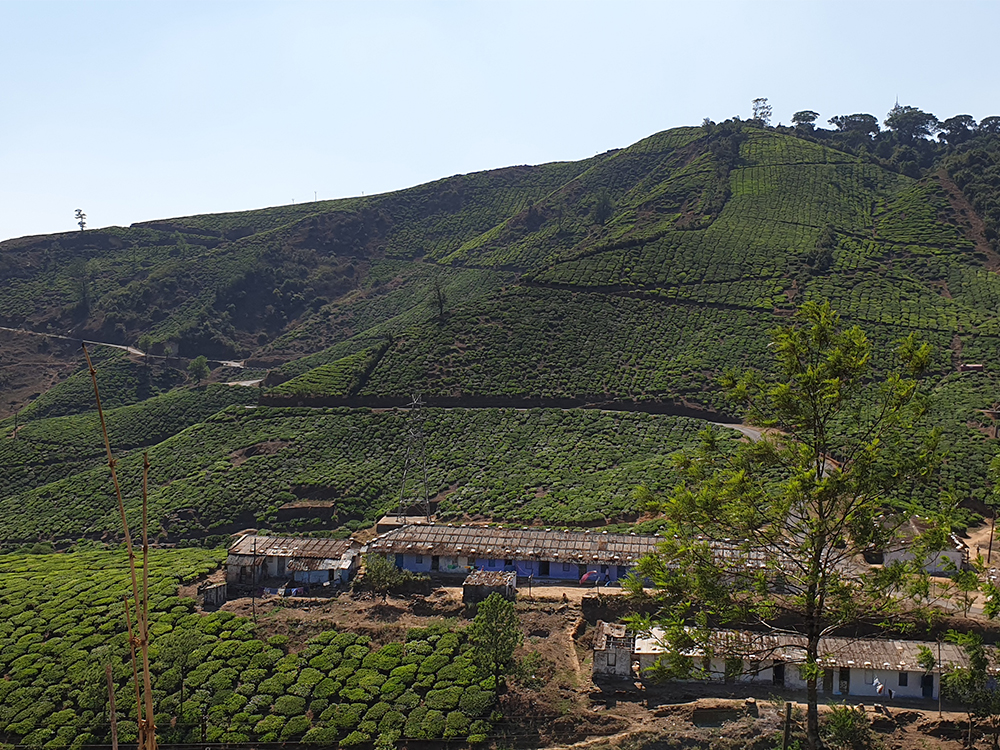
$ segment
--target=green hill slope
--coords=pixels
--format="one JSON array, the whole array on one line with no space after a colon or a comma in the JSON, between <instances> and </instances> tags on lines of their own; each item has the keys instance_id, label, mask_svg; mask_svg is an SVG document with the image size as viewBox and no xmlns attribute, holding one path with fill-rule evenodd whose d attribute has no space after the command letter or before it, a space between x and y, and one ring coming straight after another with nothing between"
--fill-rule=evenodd
<instances>
[{"instance_id":1,"label":"green hill slope","mask_svg":"<svg viewBox=\"0 0 1000 750\"><path fill-rule=\"evenodd\" d=\"M995 253L996 137L951 150L921 180L892 171L863 149L851 154L799 133L730 123L670 130L592 159L456 176L391 194L210 216L183 217L116 229L14 240L0 245L0 323L133 342L146 335L154 353L169 347L184 355L247 356L252 364L272 367L261 394L263 407L249 419L208 399L183 418L144 423L160 475L153 500L166 535L209 534L241 523L296 524L295 513L276 509L309 498L310 474L298 461L341 467L352 479L332 484L326 528L366 522L392 503L402 434L363 408L402 405L416 392L443 407L607 406L654 411L727 410L715 384L726 368L769 366L768 335L802 300L824 298L874 340L879 364L899 337L914 330L938 352L928 385L937 395L933 413L950 453L943 484L967 502L985 498L984 466L994 447L988 411L998 400L993 365L1000 351L1000 256ZM434 454L434 485L452 490L441 510L526 522L613 521L629 518L628 484L670 476L654 455L634 446L628 465L645 468L574 485L576 494L544 493L545 481L532 481L528 454L505 465L495 447L468 458ZM54 471L10 482L0 539L101 535L115 526L89 451ZM85 411L83 386L71 380L24 411L47 431L42 417ZM491 443L489 420L514 412L486 410L454 416L452 444ZM127 364L118 363L123 405L139 402L151 415L170 382L141 386ZM473 466L501 465L483 474L500 487L513 480L515 502L499 502L507 490L489 490L487 506L471 502L463 461ZM559 443L586 445L590 417L568 411ZM41 462L14 452L7 471L24 472ZM318 437L347 423L364 438ZM694 425L663 444L667 453L696 433ZM600 471L586 452L576 452L585 476ZM299 405L352 407L361 411L300 411ZM599 428L602 441L615 440L617 424ZM967 363L985 364L986 372L959 372ZM70 436L91 416L65 426Z\"/></svg>"}]
</instances>

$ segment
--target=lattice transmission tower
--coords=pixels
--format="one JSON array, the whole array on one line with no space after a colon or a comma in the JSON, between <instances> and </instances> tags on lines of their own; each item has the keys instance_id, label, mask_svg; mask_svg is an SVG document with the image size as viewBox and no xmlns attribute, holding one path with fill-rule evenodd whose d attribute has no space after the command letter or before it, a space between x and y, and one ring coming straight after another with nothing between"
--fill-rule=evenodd
<instances>
[{"instance_id":1,"label":"lattice transmission tower","mask_svg":"<svg viewBox=\"0 0 1000 750\"><path fill-rule=\"evenodd\" d=\"M431 519L430 498L428 490L426 455L421 409L425 405L419 394L412 397L407 418L407 447L405 455L402 476L397 520L401 522L405 519L406 509L421 499L418 497L407 504L406 497L407 482L410 472L419 470L422 479L423 505L426 519L429 523Z\"/></svg>"}]
</instances>

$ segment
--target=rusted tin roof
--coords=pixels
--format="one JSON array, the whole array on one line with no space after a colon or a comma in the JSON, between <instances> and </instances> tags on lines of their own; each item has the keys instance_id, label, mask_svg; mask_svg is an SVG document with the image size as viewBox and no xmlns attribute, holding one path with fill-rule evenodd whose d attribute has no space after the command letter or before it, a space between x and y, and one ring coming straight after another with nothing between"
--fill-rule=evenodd
<instances>
[{"instance_id":1,"label":"rusted tin roof","mask_svg":"<svg viewBox=\"0 0 1000 750\"><path fill-rule=\"evenodd\" d=\"M385 554L419 554L459 556L483 559L535 560L554 562L632 566L642 557L654 552L663 538L659 536L615 533L599 531L560 531L538 528L510 529L436 524L432 525L405 525L382 534L367 545L369 551ZM767 568L769 556L782 555L781 550L774 552L744 550L738 542L729 540L698 540L706 543L717 563L730 569Z\"/></svg>"},{"instance_id":2,"label":"rusted tin roof","mask_svg":"<svg viewBox=\"0 0 1000 750\"><path fill-rule=\"evenodd\" d=\"M287 563L287 570L292 571L316 571L337 569L340 564L340 560L317 558L296 558L290 559Z\"/></svg>"},{"instance_id":3,"label":"rusted tin roof","mask_svg":"<svg viewBox=\"0 0 1000 750\"><path fill-rule=\"evenodd\" d=\"M515 572L494 571L478 570L472 570L465 580L462 586L480 586L500 588L510 586L516 586L516 582L517 576Z\"/></svg>"},{"instance_id":4,"label":"rusted tin roof","mask_svg":"<svg viewBox=\"0 0 1000 750\"><path fill-rule=\"evenodd\" d=\"M229 549L229 555L268 557L287 557L317 559L334 559L339 560L344 553L351 549L352 543L350 539L333 539L259 536L247 534L235 542Z\"/></svg>"},{"instance_id":5,"label":"rusted tin roof","mask_svg":"<svg viewBox=\"0 0 1000 750\"><path fill-rule=\"evenodd\" d=\"M597 624L594 641L594 650L619 649L625 649L630 651L633 649L634 639L633 635L628 632L624 624L616 623L609 623L599 620Z\"/></svg>"},{"instance_id":6,"label":"rusted tin roof","mask_svg":"<svg viewBox=\"0 0 1000 750\"><path fill-rule=\"evenodd\" d=\"M940 652L940 659L934 672L946 671L953 666L967 665L967 658L963 650L956 644L870 638L844 638L828 637L822 639L819 648L819 664L824 667L844 667L862 669L879 669L895 671L923 671L918 662L921 647L930 648L936 661ZM717 655L734 655L749 661L779 660L791 664L805 663L805 637L792 634L777 635L742 631L714 631L710 643ZM664 652L662 631L655 629L648 634L639 634L635 641L635 654L655 655ZM687 655L695 657L704 655L704 648L695 648Z\"/></svg>"},{"instance_id":7,"label":"rusted tin roof","mask_svg":"<svg viewBox=\"0 0 1000 750\"><path fill-rule=\"evenodd\" d=\"M660 537L600 532L568 532L537 528L523 529L508 529L466 526L428 525L417 526L407 525L392 530L376 538L368 546L369 551L385 554L398 553L465 556L473 558L535 560L589 564L632 565L641 557L653 551Z\"/></svg>"}]
</instances>

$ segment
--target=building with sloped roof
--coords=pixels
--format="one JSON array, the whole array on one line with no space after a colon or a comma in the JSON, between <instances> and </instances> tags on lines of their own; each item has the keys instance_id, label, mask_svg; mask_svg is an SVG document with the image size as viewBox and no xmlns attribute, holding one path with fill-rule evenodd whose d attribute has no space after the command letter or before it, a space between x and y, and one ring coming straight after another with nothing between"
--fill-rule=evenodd
<instances>
[{"instance_id":1,"label":"building with sloped roof","mask_svg":"<svg viewBox=\"0 0 1000 750\"><path fill-rule=\"evenodd\" d=\"M391 556L399 568L415 572L462 575L475 568L497 571L504 570L516 572L519 578L569 580L609 583L617 581L631 571L639 559L654 552L663 540L660 536L600 531L561 531L536 527L516 529L469 525L433 524L411 525L407 524L381 534L366 546L366 551ZM714 559L729 570L757 569L768 567L767 553L743 550L738 542L730 540L700 540L705 542Z\"/></svg>"},{"instance_id":2,"label":"building with sloped roof","mask_svg":"<svg viewBox=\"0 0 1000 750\"><path fill-rule=\"evenodd\" d=\"M329 539L263 536L252 534L247 534L240 537L229 549L226 564L227 583L235 584L258 585L266 578L291 580L303 584L322 584L334 581L346 583L356 570L360 545L351 539Z\"/></svg>"},{"instance_id":3,"label":"building with sloped roof","mask_svg":"<svg viewBox=\"0 0 1000 750\"><path fill-rule=\"evenodd\" d=\"M589 572L596 572L598 580L605 582L616 581L627 573L641 557L654 551L661 538L654 536L587 531L572 532L538 528L510 529L462 525L405 525L376 537L365 549L370 552L391 556L400 568L416 572L464 575L472 569L516 572L520 578L578 580Z\"/></svg>"},{"instance_id":4,"label":"building with sloped roof","mask_svg":"<svg viewBox=\"0 0 1000 750\"><path fill-rule=\"evenodd\" d=\"M889 699L937 699L942 675L956 666L967 666L968 660L963 650L955 644L874 638L852 638L827 637L820 640L819 664L823 672L817 686L821 696L853 696ZM695 662L699 679L745 683L798 690L807 688L798 668L805 663L805 637L794 634L775 634L744 631L719 630L712 633L708 646L695 646L684 654ZM635 634L633 656L640 677L645 677L665 650L663 631L655 628L651 632ZM919 664L921 648L929 648L936 662L931 670L926 670ZM740 666L739 674L727 674L726 661L735 659ZM599 642L595 642L595 665L598 659ZM995 675L998 671L994 665L990 670Z\"/></svg>"},{"instance_id":5,"label":"building with sloped roof","mask_svg":"<svg viewBox=\"0 0 1000 750\"><path fill-rule=\"evenodd\" d=\"M496 592L509 601L516 601L517 575L514 571L491 571L475 569L468 575L463 583L463 604L473 604L483 601Z\"/></svg>"}]
</instances>

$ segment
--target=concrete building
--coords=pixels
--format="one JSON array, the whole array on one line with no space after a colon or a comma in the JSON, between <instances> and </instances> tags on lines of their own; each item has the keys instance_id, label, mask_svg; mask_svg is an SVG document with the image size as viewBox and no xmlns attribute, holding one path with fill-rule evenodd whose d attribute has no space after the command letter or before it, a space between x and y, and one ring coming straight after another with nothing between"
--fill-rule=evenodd
<instances>
[{"instance_id":1,"label":"concrete building","mask_svg":"<svg viewBox=\"0 0 1000 750\"><path fill-rule=\"evenodd\" d=\"M967 660L963 651L956 645L901 640L824 638L820 647L820 661L825 671L818 687L821 696L848 696L878 699L937 699L941 674L954 666L964 666ZM804 691L807 687L797 668L805 662L804 638L797 636L773 635L733 631L717 631L712 640L711 657L702 649L692 649L689 655L695 663L696 679L724 682L733 682ZM635 636L632 659L640 678L650 670L664 651L662 630ZM931 649L937 663L929 674L917 663L921 646ZM739 674L726 673L726 654L738 659ZM598 658L599 643L595 642L595 671ZM878 685L883 685L883 694L878 693Z\"/></svg>"},{"instance_id":2,"label":"concrete building","mask_svg":"<svg viewBox=\"0 0 1000 750\"><path fill-rule=\"evenodd\" d=\"M498 593L509 601L515 601L517 588L517 574L513 572L477 570L473 570L466 578L463 584L463 603L470 604L481 602L494 593Z\"/></svg>"},{"instance_id":3,"label":"concrete building","mask_svg":"<svg viewBox=\"0 0 1000 750\"><path fill-rule=\"evenodd\" d=\"M968 562L969 555L967 546L955 533L949 533L947 547L940 551L930 552L923 556L922 567L929 575L946 576L961 570ZM882 561L885 566L895 562L908 562L915 559L914 542L918 536L927 530L929 524L919 517L913 517L901 526L893 543L883 551Z\"/></svg>"},{"instance_id":4,"label":"concrete building","mask_svg":"<svg viewBox=\"0 0 1000 750\"><path fill-rule=\"evenodd\" d=\"M249 534L240 537L229 549L226 565L226 579L229 584L258 585L266 579L284 579L304 584L321 585L333 582L347 583L356 570L360 548L358 543L349 539L325 539L261 536Z\"/></svg>"},{"instance_id":5,"label":"concrete building","mask_svg":"<svg viewBox=\"0 0 1000 750\"><path fill-rule=\"evenodd\" d=\"M613 583L628 573L639 558L655 550L659 537L594 531L572 532L538 528L514 529L433 524L429 525L404 525L380 535L367 545L366 551L391 556L399 568L415 572L464 575L473 569L515 572L519 578L578 581L587 573L594 572L601 582Z\"/></svg>"},{"instance_id":6,"label":"concrete building","mask_svg":"<svg viewBox=\"0 0 1000 750\"><path fill-rule=\"evenodd\" d=\"M634 634L629 633L624 624L608 623L598 620L595 631L592 672L595 679L606 678L630 679L634 677L633 668L633 655L635 644Z\"/></svg>"}]
</instances>

